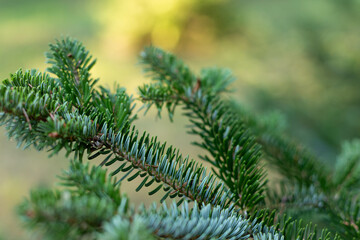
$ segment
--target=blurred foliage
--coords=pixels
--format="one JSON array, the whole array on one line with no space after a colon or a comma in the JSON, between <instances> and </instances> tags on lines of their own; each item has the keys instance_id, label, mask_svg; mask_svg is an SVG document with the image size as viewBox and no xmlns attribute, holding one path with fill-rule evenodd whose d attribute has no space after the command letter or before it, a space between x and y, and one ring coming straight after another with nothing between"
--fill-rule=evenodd
<instances>
[{"instance_id":1,"label":"blurred foliage","mask_svg":"<svg viewBox=\"0 0 360 240\"><path fill-rule=\"evenodd\" d=\"M261 113L279 109L287 120L286 131L291 135L298 138L327 161L334 162L342 141L360 136L359 118L360 114L360 71L358 66L360 62L360 30L358 26L360 15L360 2L356 0L340 1L286 1L282 2L219 0L198 1L186 0L135 0L131 1L117 0L91 1L5 0L0 0L0 78L5 79L20 66L27 68L38 66L44 67L42 52L46 51L48 42L62 35L70 35L82 40L100 60L94 70L96 75L105 77L101 80L112 84L115 80L135 94L135 87L143 80L137 69L135 56L144 45L153 44L172 51L186 59L196 69L208 65L228 66L238 78L233 95L247 106ZM17 232L14 221L11 217L13 207L32 185L53 182L52 176L60 166L66 166L60 161L46 160L46 154L15 151L13 145L2 138L0 142L3 153L0 163L0 203L3 208L0 220L4 234L19 237L19 232L12 235L7 231ZM150 126L144 122L138 125L174 142L169 136L184 132L183 128L175 129L163 123ZM42 161L44 169L38 169L23 157L30 154L33 161ZM195 154L188 145L189 139L183 139L179 145L182 150ZM15 171L15 166L23 166Z\"/></svg>"}]
</instances>

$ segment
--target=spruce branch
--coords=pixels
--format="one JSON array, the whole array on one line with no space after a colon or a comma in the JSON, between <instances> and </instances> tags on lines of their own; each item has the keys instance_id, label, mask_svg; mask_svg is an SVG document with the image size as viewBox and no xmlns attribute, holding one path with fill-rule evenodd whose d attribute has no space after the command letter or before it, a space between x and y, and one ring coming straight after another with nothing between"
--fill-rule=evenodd
<instances>
[{"instance_id":1,"label":"spruce branch","mask_svg":"<svg viewBox=\"0 0 360 240\"><path fill-rule=\"evenodd\" d=\"M66 189L59 191L53 191L45 189L36 190L31 193L30 198L26 200L20 205L19 210L23 220L27 227L36 229L50 238L55 235L58 240L65 237L91 239L133 239L132 237L164 238L179 239L246 239L250 237L259 235L263 226L255 221L251 222L240 215L232 208L223 208L219 205L215 207L209 204L199 207L195 200L193 208L186 202L179 208L175 202L169 207L164 203L160 208L154 203L149 209L142 207L135 211L133 207L129 205L127 197L119 195L119 186L111 183L116 180L106 175L105 169L94 166L90 169L88 164L83 164L73 161L68 171L64 171L60 178ZM274 229L267 230L283 239ZM144 232L136 232L136 230L140 230Z\"/></svg>"},{"instance_id":2,"label":"spruce branch","mask_svg":"<svg viewBox=\"0 0 360 240\"><path fill-rule=\"evenodd\" d=\"M150 47L145 49L141 56L140 60L145 66L145 72L149 72L155 83L139 88L140 94L146 108L150 108L154 103L160 113L165 103L171 117L177 105L182 105L192 124L190 133L200 136L204 142L194 144L208 150L211 156L200 157L213 165L213 172L228 185L229 189L238 197L242 208L256 205L258 207L262 205L263 180L264 174L259 166L259 153L258 144L263 147L267 157L276 165L289 180L305 189L312 189L309 193L319 191L319 195L305 196L307 193L303 191L300 195L295 192L290 195L292 199L303 198L304 202L294 202L290 199L286 201L286 207L301 206L306 206L311 209L321 209L329 212L330 210L327 206L328 202L334 203L332 193L334 187L329 178L330 174L324 172L325 167L320 164L312 155L287 139L272 131L260 121L250 116L243 114L245 118L241 116L231 102L221 100L217 95L226 90L217 86L226 86L229 81L229 75L218 70L218 85L211 89L214 78L202 77L194 81L195 77L187 78L185 76L179 77L177 69L186 69L186 76L195 76L180 60L176 61L174 56L159 49ZM293 239L294 235L306 239L316 239L317 233L300 223L294 232L288 233L286 229L279 230L285 233L286 239ZM236 168L236 157L239 151L242 162L249 161L243 168ZM277 220L263 216L270 225L275 224ZM297 226L297 222L291 221L291 225ZM331 237L328 232L323 238ZM254 198L246 199L246 196L250 196ZM240 175L241 181L236 182ZM185 81L190 78L193 81ZM236 145L236 141L242 144ZM245 200L241 199L245 195Z\"/></svg>"},{"instance_id":3,"label":"spruce branch","mask_svg":"<svg viewBox=\"0 0 360 240\"><path fill-rule=\"evenodd\" d=\"M86 150L99 155L103 152L110 151L117 156L110 161L105 165L110 165L117 161L127 160L131 165L125 166L123 163L113 174L121 171L130 173L135 170L137 174L129 177L129 179L134 178L140 174L142 177L149 176L148 181L144 185L149 186L154 182L164 182L167 196L171 193L171 197L185 195L190 199L202 202L228 205L232 198L230 194L222 184L215 180L214 176L206 173L206 169L192 160L185 158L175 149L171 147L167 148L165 144L160 144L156 139L144 134L140 137L134 129L131 130L127 128L123 131L116 132L104 122L101 128L98 124L100 117L93 119L85 114L80 114L75 110L74 112L61 114L59 110L53 119L49 117L43 122L38 122L37 129L33 133L29 131L25 132L16 125L13 125L14 121L19 121L23 115L16 117L7 113L10 121L2 120L8 123L7 126L13 130L16 138L18 139L22 138L28 140L27 144L33 144L40 149L47 147L52 147L54 152L58 152L64 147L68 155L75 149L76 155L81 154ZM156 191L160 190L161 187L157 187ZM94 158L93 153L89 158ZM73 148L73 144L78 146ZM33 118L36 116L28 115Z\"/></svg>"},{"instance_id":4,"label":"spruce branch","mask_svg":"<svg viewBox=\"0 0 360 240\"><path fill-rule=\"evenodd\" d=\"M154 194L161 189L166 190L162 202L168 197L174 198L178 196L204 203L211 203L215 205L228 206L233 200L232 195L222 182L218 180L201 165L184 157L173 146L167 147L145 133L141 136L130 125L135 118L132 114L133 105L132 98L127 95L124 89L118 87L114 94L102 87L98 90L93 88L93 80L89 78L89 71L93 64L85 65L90 61L87 57L88 53L77 41L66 39L58 42L56 46L51 45L52 52L47 54L53 66L49 68L59 78L54 78L31 71L23 73L20 71L4 82L5 84L0 86L0 109L6 113L1 121L7 125L9 134L15 138L20 143L25 142L26 146L33 145L40 150L49 146L54 154L65 148L66 156L75 151L75 158L81 159L86 150L91 160L101 155L107 155L107 160L101 164L108 166L118 162L120 166L111 174L114 175L120 172L126 173L119 181L125 179L132 180L138 177L144 178L143 182L139 185L138 190L145 186L149 187L155 182L160 184L149 194ZM85 63L81 67L81 73L85 75L81 80L81 87L88 90L79 95L73 91L75 77L70 69L73 57L81 59ZM37 122L32 124L33 132L22 125L29 118ZM27 109L27 117L23 115L22 108L16 107L21 106ZM184 200L181 198L179 204Z\"/></svg>"},{"instance_id":5,"label":"spruce branch","mask_svg":"<svg viewBox=\"0 0 360 240\"><path fill-rule=\"evenodd\" d=\"M118 187L113 183L114 179L106 175L106 170L93 166L90 171L88 164L82 164L77 161L72 161L69 170L64 172L60 178L66 189L52 191L47 189L40 189L32 191L29 198L24 201L18 208L18 212L22 216L22 220L27 227L31 229L35 229L44 235L47 239L62 239L66 238L75 239L94 239L99 232L102 232L104 222L110 221L117 212L122 200Z\"/></svg>"},{"instance_id":6,"label":"spruce branch","mask_svg":"<svg viewBox=\"0 0 360 240\"><path fill-rule=\"evenodd\" d=\"M279 131L278 128L273 126L271 117L262 116L258 117L246 110L240 105L231 100L229 103L232 109L236 111L238 116L243 118L244 121L249 128L256 137L256 141L261 145L266 158L272 165L276 166L282 175L284 176L295 185L301 185L309 187L314 186L321 189L322 192L326 192L332 189L330 175L331 177L330 171L326 165L307 149L286 136L283 131Z\"/></svg>"},{"instance_id":7,"label":"spruce branch","mask_svg":"<svg viewBox=\"0 0 360 240\"><path fill-rule=\"evenodd\" d=\"M58 190L40 189L32 192L18 209L27 227L40 229L44 237L51 239L223 239L322 240L359 238L360 226L358 192L358 143L346 145L344 152L339 158L334 174L322 172L325 167L308 152L282 135L266 118L259 118L245 112L220 95L234 79L228 70L212 68L203 70L198 77L183 62L173 55L153 47L146 48L141 57L145 70L156 81L139 88L140 96L146 110L154 105L160 113L165 106L171 120L177 106L182 106L191 123L188 133L200 136L201 141L193 143L209 152L202 159L212 164L212 173L196 161L182 155L177 149L159 141L145 132L140 134L134 125L134 98L118 85L114 93L101 86L96 87L97 79L92 78L90 72L95 62L82 44L74 39L66 38L51 44L47 58L51 75L33 70L18 71L0 84L0 124L4 125L9 136L25 147L33 146L39 150L48 149L53 155L64 149L67 157L74 152L74 158L69 169L60 178L66 189ZM143 207L136 209L129 204L126 197L119 194L120 184L125 179L131 181L137 178L142 180L135 191L152 186L151 195L163 190L162 206ZM330 216L331 230L317 231L315 225L285 216L294 208L298 215L308 210L323 212ZM260 160L261 156L271 161L285 177L286 187L279 191L266 188L266 173ZM82 163L85 153L90 161L104 156L98 167ZM116 165L116 169L108 174L102 166ZM163 202L170 197L180 199L169 206ZM118 173L123 173L119 180L115 179Z\"/></svg>"},{"instance_id":8,"label":"spruce branch","mask_svg":"<svg viewBox=\"0 0 360 240\"><path fill-rule=\"evenodd\" d=\"M172 115L177 105L181 103L186 111L185 114L190 120L193 125L190 128L190 133L201 136L203 142L195 144L210 152L211 157L207 156L202 156L203 159L209 162L214 166L213 171L216 175L226 183L229 188L239 200L240 207L244 209L251 209L257 204L263 200L263 192L266 181L264 181L264 171L259 162L260 153L259 147L245 130L242 122L238 119L234 119L232 111L215 95L225 90L227 85L233 80L228 71L212 69L205 70L200 78L196 78L195 76L184 63L171 54L153 47L146 48L141 55L140 61L145 65L144 69L156 82L152 85L139 88L141 98L149 109L153 103L157 106L160 112L163 103L159 102L162 98L166 103L170 115Z\"/></svg>"},{"instance_id":9,"label":"spruce branch","mask_svg":"<svg viewBox=\"0 0 360 240\"><path fill-rule=\"evenodd\" d=\"M56 40L56 44L50 44L50 52L46 53L47 63L51 64L47 71L56 75L60 79L61 85L66 91L72 95L70 100L79 107L82 106L86 106L89 101L94 90L93 87L99 79L92 79L91 76L90 71L97 61L92 59L92 57L82 44L82 43L70 38L65 38L61 40Z\"/></svg>"},{"instance_id":10,"label":"spruce branch","mask_svg":"<svg viewBox=\"0 0 360 240\"><path fill-rule=\"evenodd\" d=\"M358 192L360 184L360 174L359 176L360 170L360 139L355 139L351 141L347 141L342 144L342 149L341 153L338 157L336 162L335 171L333 177L333 182L337 187L338 191L352 191Z\"/></svg>"}]
</instances>

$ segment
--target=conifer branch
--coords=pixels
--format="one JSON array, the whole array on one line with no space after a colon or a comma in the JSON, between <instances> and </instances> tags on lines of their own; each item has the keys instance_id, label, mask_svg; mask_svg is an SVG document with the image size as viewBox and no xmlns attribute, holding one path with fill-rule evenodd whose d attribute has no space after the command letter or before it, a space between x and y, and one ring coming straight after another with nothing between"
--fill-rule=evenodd
<instances>
[{"instance_id":1,"label":"conifer branch","mask_svg":"<svg viewBox=\"0 0 360 240\"><path fill-rule=\"evenodd\" d=\"M130 124L136 117L131 115L132 99L119 87L114 95L101 86L100 91L94 89L88 71L91 67L83 67L81 71L85 76L81 83L83 90L81 95L74 94L73 89L77 87L70 67L74 56L78 56L84 62L91 61L86 57L88 52L78 43L68 39L60 42L55 46L51 46L53 53L48 55L54 65L50 68L53 73L58 74L58 79L51 78L47 75L41 75L33 71L22 73L21 71L10 77L0 89L0 109L6 112L3 121L7 126L12 134L20 143L25 141L26 145L34 145L38 150L49 146L55 154L65 147L67 156L74 151L75 157L81 160L84 152L88 150L90 160L101 155L107 155L107 161L102 164L107 166L124 161L111 175L116 175L119 171L126 173L120 181L125 178L132 180L139 176L145 179L137 189L150 186L155 182L160 184L148 194L153 194L162 189L166 190L162 202L168 197L184 196L188 199L195 200L201 203L210 203L214 205L228 206L233 200L232 194L226 188L223 183L207 172L205 168L194 161L183 157L176 149L171 146L167 148L165 144L161 144L154 138L145 133L140 137L134 128L130 129ZM38 121L33 127L35 131L26 131L21 124L27 120L22 111L23 107L29 109L27 117ZM86 88L90 99L85 96ZM18 111L15 106L23 106ZM87 106L82 105L87 101ZM70 55L67 51L73 51ZM48 85L54 87L49 89Z\"/></svg>"},{"instance_id":2,"label":"conifer branch","mask_svg":"<svg viewBox=\"0 0 360 240\"><path fill-rule=\"evenodd\" d=\"M213 69L206 71L201 78L197 78L182 61L178 60L174 56L159 49L150 47L145 49L141 56L141 61L145 66L145 71L149 72L153 80L157 81L155 84L139 88L142 99L145 103L150 102L147 106L148 109L154 102L154 96L161 96L167 103L167 107L170 115L172 115L175 108L178 104L182 104L187 111L185 114L193 124L190 128L190 133L198 135L202 138L203 143L194 143L210 152L211 157L205 156L201 157L215 166L213 172L226 183L229 188L235 195L239 199L240 207L244 209L250 209L263 200L263 192L266 181L264 181L264 171L259 163L260 152L259 147L244 129L243 124L239 119L232 119L232 112L215 94L225 90L227 85L232 81L228 71L217 71ZM159 98L155 100L155 104L160 111L164 102L158 103Z\"/></svg>"},{"instance_id":3,"label":"conifer branch","mask_svg":"<svg viewBox=\"0 0 360 240\"><path fill-rule=\"evenodd\" d=\"M234 79L228 70L212 68L204 69L198 77L180 60L173 55L153 47L146 48L141 57L146 70L156 82L139 87L140 97L147 111L154 104L160 113L165 105L171 120L177 106L182 106L191 123L188 131L201 137L201 141L194 144L207 150L208 154L200 158L212 164L212 173L195 161L183 156L172 146L167 146L145 132L141 136L133 125L135 119L133 98L127 95L125 89L117 86L114 93L103 87L96 87L97 79L92 78L90 72L95 62L80 42L67 38L51 44L47 59L51 65L48 70L54 77L32 70L16 72L0 84L0 124L5 125L8 135L25 147L34 146L37 150L49 149L52 155L64 149L67 157L73 152L75 160L61 178L66 189L52 191L47 189L33 191L20 207L19 212L27 227L41 229L43 234L52 239L72 238L77 239L225 239L287 240L302 239L310 240L356 239L360 236L358 159L360 155L355 141L351 147L345 147L333 174L323 173L324 166L309 153L275 131L263 120L241 110L219 96ZM179 201L169 206L134 209L128 202L127 198L119 194L119 183L125 179L131 181L137 178L143 179L135 191L139 191L144 187L156 186L149 194L155 194L162 189L166 192L161 200L178 197ZM331 231L324 229L319 233L313 224L304 224L301 219L294 220L285 215L293 208L298 214L308 210L317 210L328 215ZM270 160L285 177L286 187L278 191L266 188L266 174L260 161L261 156ZM89 161L104 156L99 166L90 168L82 162L85 152ZM118 165L109 175L101 166ZM119 181L113 176L123 173ZM260 145L266 154L261 155ZM190 207L188 200L195 205Z\"/></svg>"},{"instance_id":4,"label":"conifer branch","mask_svg":"<svg viewBox=\"0 0 360 240\"><path fill-rule=\"evenodd\" d=\"M246 110L241 106L233 101L229 102L230 107L236 111L238 116L242 118L252 133L256 136L256 140L262 147L265 157L269 162L277 167L280 172L284 176L295 185L301 185L309 187L314 186L321 189L321 191L326 192L331 189L332 189L330 177L330 172L326 165L322 164L321 160L320 160L306 148L301 146L287 137L285 133L277 130L277 127L272 125L272 120L264 116L258 117Z\"/></svg>"}]
</instances>

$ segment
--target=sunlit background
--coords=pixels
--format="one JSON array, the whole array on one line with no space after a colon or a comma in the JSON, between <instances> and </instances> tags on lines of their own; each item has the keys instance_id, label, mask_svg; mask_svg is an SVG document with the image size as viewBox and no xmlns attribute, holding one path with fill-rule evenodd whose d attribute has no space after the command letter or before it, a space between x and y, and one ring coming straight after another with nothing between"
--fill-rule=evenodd
<instances>
[{"instance_id":1,"label":"sunlit background","mask_svg":"<svg viewBox=\"0 0 360 240\"><path fill-rule=\"evenodd\" d=\"M205 1L177 0L107 0L98 1L71 0L0 0L0 79L4 79L21 67L45 70L44 55L49 42L62 36L71 36L81 40L98 60L92 74L101 78L101 83L112 88L115 82L127 88L130 93L137 95L136 87L146 81L137 62L137 57L143 46L152 44L174 52L183 58L196 71L207 66L227 67L232 70L237 79L233 86L235 90L232 95L253 112L264 113L276 110L283 114L287 122L287 133L311 149L325 161L333 163L342 141L360 136L360 2L355 0L341 1L233 1L209 0ZM15 214L15 205L28 195L30 187L43 186L53 186L57 175L67 166L68 160L61 154L48 160L47 153L30 150L22 151L16 148L16 143L6 138L5 131L0 129L0 239L30 239ZM137 126L180 148L182 152L196 158L198 149L190 145L191 138L185 132L186 121L178 111L174 123L169 123L168 118L156 119L155 112L137 122ZM132 191L133 185L124 183L122 189L127 192L134 203L157 200Z\"/></svg>"}]
</instances>

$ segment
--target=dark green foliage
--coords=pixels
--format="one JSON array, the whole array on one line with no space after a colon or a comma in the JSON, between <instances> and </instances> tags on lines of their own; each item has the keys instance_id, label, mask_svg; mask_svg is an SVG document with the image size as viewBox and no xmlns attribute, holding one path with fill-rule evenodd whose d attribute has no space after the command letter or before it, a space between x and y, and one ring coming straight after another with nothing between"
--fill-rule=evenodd
<instances>
[{"instance_id":1,"label":"dark green foliage","mask_svg":"<svg viewBox=\"0 0 360 240\"><path fill-rule=\"evenodd\" d=\"M340 190L350 191L354 191L359 192L360 180L360 140L355 140L350 142L345 142L342 147L342 154L338 157L336 166L335 167L334 177L333 180L335 185L338 185Z\"/></svg>"},{"instance_id":2,"label":"dark green foliage","mask_svg":"<svg viewBox=\"0 0 360 240\"><path fill-rule=\"evenodd\" d=\"M266 155L267 160L272 164L277 167L280 172L287 177L287 179L297 184L305 185L308 187L315 185L319 187L324 191L326 191L330 189L328 185L331 184L329 169L324 165L311 153L305 148L300 146L290 139L286 137L280 127L274 126L272 116L262 116L262 118L256 117L246 111L240 106L234 102L230 103L231 108L236 110L241 117L242 117L253 133L257 138L257 142L262 145L263 151Z\"/></svg>"},{"instance_id":3,"label":"dark green foliage","mask_svg":"<svg viewBox=\"0 0 360 240\"><path fill-rule=\"evenodd\" d=\"M134 125L133 100L122 87L117 87L114 94L104 87L96 86L97 79L91 77L90 71L95 62L80 42L67 38L50 45L50 52L46 54L51 75L33 70L27 71L19 70L0 85L0 121L6 128L9 136L25 147L32 146L39 150L49 149L51 156L63 149L67 156L75 153L69 169L59 177L64 188L60 190L41 189L32 191L29 198L20 205L19 212L26 226L36 229L42 237L50 239L263 239L283 240L304 239L310 240L341 239L356 239L360 237L359 194L359 145L357 141L345 144L334 171L326 166L309 152L284 136L283 128L275 115L257 117L220 95L234 79L229 71L215 68L204 69L198 77L180 60L173 55L153 47L146 48L139 58L154 81L139 88L140 98L146 110L154 105L160 113L165 105L172 121L176 107L181 106L190 122L189 133L200 137L200 141L193 144L208 151L199 158L211 164L212 173L196 161L183 156L176 148L161 143L147 133L139 134ZM162 202L169 198L177 198L169 208L164 202L160 208L155 204L149 208L133 208L125 195L120 195L120 182L126 179L131 181L137 178L142 179L135 191L149 188L149 195L163 193ZM283 178L280 184L269 185L264 167L266 162L278 169ZM102 161L90 168L88 164L82 162L85 153L92 162L101 157ZM116 167L108 175L104 167L112 165ZM310 222L318 223L321 228Z\"/></svg>"}]
</instances>

